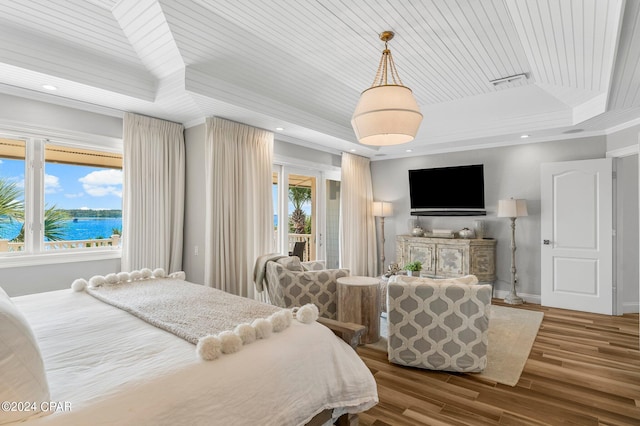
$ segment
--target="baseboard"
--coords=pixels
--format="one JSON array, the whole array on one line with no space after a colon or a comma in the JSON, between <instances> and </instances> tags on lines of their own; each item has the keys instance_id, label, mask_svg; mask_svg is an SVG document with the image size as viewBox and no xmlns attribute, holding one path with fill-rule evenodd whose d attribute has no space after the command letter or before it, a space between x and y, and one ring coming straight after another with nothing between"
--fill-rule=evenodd
<instances>
[{"instance_id":1,"label":"baseboard","mask_svg":"<svg viewBox=\"0 0 640 426\"><path fill-rule=\"evenodd\" d=\"M623 305L623 312L624 314L631 313L639 313L640 311L640 303L636 302L624 302Z\"/></svg>"},{"instance_id":2,"label":"baseboard","mask_svg":"<svg viewBox=\"0 0 640 426\"><path fill-rule=\"evenodd\" d=\"M623 305L623 314L632 313L640 313L640 303L636 302L625 302ZM525 302L534 304L541 305L541 296L524 293L518 293L519 296L522 297ZM501 290L494 290L493 297L497 299L504 299L509 293L509 291ZM388 313L384 312L380 315L386 319Z\"/></svg>"},{"instance_id":3,"label":"baseboard","mask_svg":"<svg viewBox=\"0 0 640 426\"><path fill-rule=\"evenodd\" d=\"M623 313L640 313L640 302L623 302ZM540 305L541 303L541 296L517 292L518 296L522 297L525 302ZM494 290L494 294L493 297L499 299L504 299L509 293L509 291L503 290Z\"/></svg>"},{"instance_id":4,"label":"baseboard","mask_svg":"<svg viewBox=\"0 0 640 426\"><path fill-rule=\"evenodd\" d=\"M517 293L525 302L540 305L541 303L541 295L535 295L517 292ZM499 299L503 299L511 292L504 290L494 290L493 297Z\"/></svg>"}]
</instances>

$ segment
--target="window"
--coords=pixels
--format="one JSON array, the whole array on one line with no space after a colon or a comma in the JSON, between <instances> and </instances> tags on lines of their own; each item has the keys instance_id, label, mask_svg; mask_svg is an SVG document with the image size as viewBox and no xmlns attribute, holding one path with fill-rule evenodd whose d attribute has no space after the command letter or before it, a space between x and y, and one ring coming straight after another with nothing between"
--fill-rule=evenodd
<instances>
[{"instance_id":1,"label":"window","mask_svg":"<svg viewBox=\"0 0 640 426\"><path fill-rule=\"evenodd\" d=\"M0 256L33 255L55 253L97 252L119 248L122 228L122 154L81 146L63 141L50 141L42 138L0 139Z\"/></svg>"},{"instance_id":2,"label":"window","mask_svg":"<svg viewBox=\"0 0 640 426\"><path fill-rule=\"evenodd\" d=\"M0 254L12 251L19 251L23 250L23 244L16 244L23 229L25 213L24 196L24 178L26 147L26 142L23 140L0 138Z\"/></svg>"}]
</instances>

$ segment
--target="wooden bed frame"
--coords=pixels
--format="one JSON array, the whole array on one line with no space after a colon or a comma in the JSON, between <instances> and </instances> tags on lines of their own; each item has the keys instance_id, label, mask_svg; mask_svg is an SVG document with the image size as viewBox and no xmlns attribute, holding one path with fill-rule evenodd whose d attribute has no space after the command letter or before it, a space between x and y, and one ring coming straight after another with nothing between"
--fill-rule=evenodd
<instances>
[{"instance_id":1,"label":"wooden bed frame","mask_svg":"<svg viewBox=\"0 0 640 426\"><path fill-rule=\"evenodd\" d=\"M320 317L317 321L330 329L339 337L351 346L355 350L360 342L360 338L366 333L366 327L362 325L353 323L347 323ZM306 426L321 426L332 419L332 409L326 409L314 416ZM334 425L341 426L358 426L358 418L357 414L344 414L338 418Z\"/></svg>"}]
</instances>

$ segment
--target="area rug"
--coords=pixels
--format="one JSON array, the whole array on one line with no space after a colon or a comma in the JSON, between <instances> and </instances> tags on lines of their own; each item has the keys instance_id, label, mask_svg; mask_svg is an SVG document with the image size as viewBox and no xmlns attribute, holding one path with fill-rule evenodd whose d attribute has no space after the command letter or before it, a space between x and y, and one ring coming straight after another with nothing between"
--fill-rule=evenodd
<instances>
[{"instance_id":1,"label":"area rug","mask_svg":"<svg viewBox=\"0 0 640 426\"><path fill-rule=\"evenodd\" d=\"M510 386L515 386L519 380L521 374L529 355L543 318L544 313L495 305L491 305L489 315L490 320L489 325L487 356L487 368L481 373L473 373L486 379ZM381 317L381 338L378 342L365 346L387 352L387 328L386 317Z\"/></svg>"}]
</instances>

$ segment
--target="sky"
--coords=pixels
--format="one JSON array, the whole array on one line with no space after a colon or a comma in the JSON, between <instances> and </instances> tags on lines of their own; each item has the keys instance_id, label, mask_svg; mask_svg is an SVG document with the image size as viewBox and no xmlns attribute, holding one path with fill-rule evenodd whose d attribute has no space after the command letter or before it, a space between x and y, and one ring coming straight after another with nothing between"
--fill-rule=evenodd
<instances>
[{"instance_id":1,"label":"sky","mask_svg":"<svg viewBox=\"0 0 640 426\"><path fill-rule=\"evenodd\" d=\"M49 207L54 204L61 209L122 209L122 171L119 170L93 167L46 163L45 168L45 204ZM1 158L0 163L0 177L5 178L17 183L20 188L24 188L24 180L25 174L24 161Z\"/></svg>"},{"instance_id":2,"label":"sky","mask_svg":"<svg viewBox=\"0 0 640 426\"><path fill-rule=\"evenodd\" d=\"M278 185L274 184L272 187L272 195L274 215L277 215L278 207ZM305 212L306 216L311 214L311 202L307 202L302 204L301 208ZM292 201L288 201L288 213L289 215L293 212L294 208Z\"/></svg>"}]
</instances>

